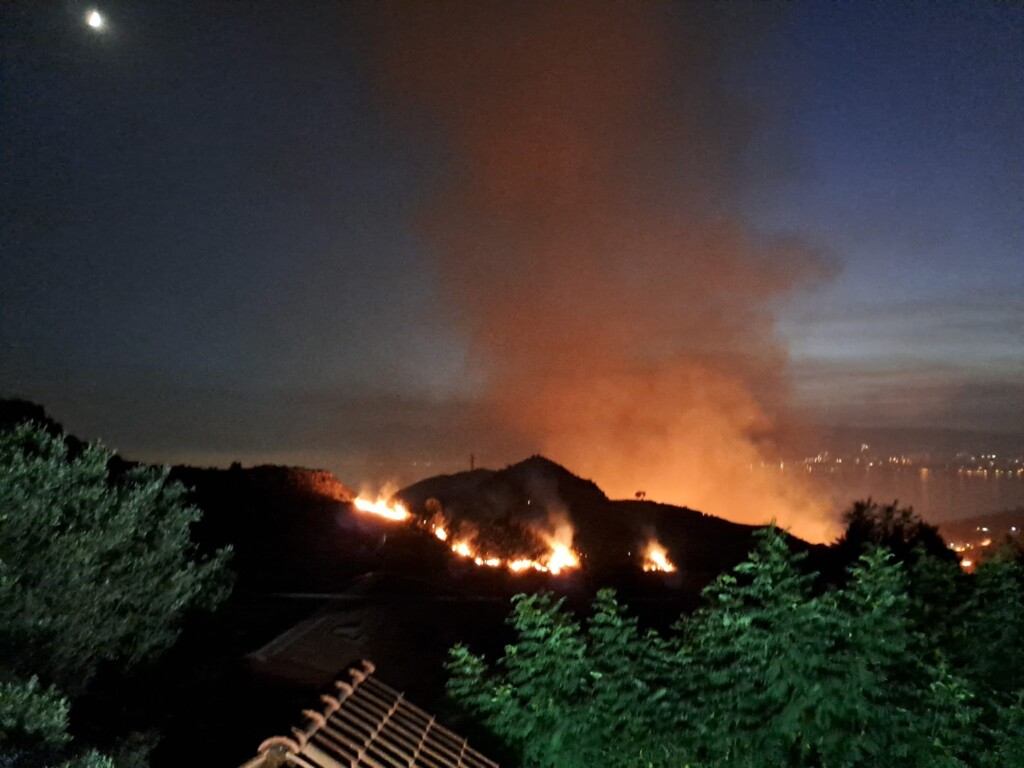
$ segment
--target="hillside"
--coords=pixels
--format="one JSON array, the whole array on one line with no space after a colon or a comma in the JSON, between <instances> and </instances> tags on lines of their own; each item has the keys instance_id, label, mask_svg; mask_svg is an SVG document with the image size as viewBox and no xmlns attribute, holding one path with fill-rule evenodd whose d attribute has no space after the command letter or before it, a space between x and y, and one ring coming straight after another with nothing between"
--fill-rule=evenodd
<instances>
[{"instance_id":1,"label":"hillside","mask_svg":"<svg viewBox=\"0 0 1024 768\"><path fill-rule=\"evenodd\" d=\"M507 643L508 598L515 593L551 589L566 597L570 606L584 608L598 587L614 586L645 625L665 627L699 602L700 589L747 553L752 529L684 508L644 501L611 499L594 483L545 458L537 456L499 470L484 469L424 479L398 492L412 514L408 522L385 520L355 510L352 489L324 470L271 466L217 468L173 467L170 476L190 489L189 499L204 511L192 534L201 549L231 544L237 583L232 597L215 616L195 619L165 662L138 680L138 690L119 690L117 695L146 702L153 685L169 692L158 705L169 737L153 765L181 765L194 738L217 743L225 764L238 764L262 737L283 722L341 669L360 658L373 658L391 682L428 706L443 707L444 659L451 644L465 641L493 656ZM481 567L457 555L430 531L429 520L440 509L455 528L462 523L511 547L524 543L535 527L551 526L553 520L573 527L572 546L583 555L581 568L560 574ZM679 569L672 573L644 573L637 562L638 545L655 535ZM31 419L59 432L61 426L32 403L0 401L0 428ZM111 462L114 476L132 463L118 458ZM193 670L195 658L205 659L203 668ZM809 545L791 538L792 547L805 548ZM70 437L73 452L83 443Z\"/></svg>"},{"instance_id":2,"label":"hillside","mask_svg":"<svg viewBox=\"0 0 1024 768\"><path fill-rule=\"evenodd\" d=\"M546 526L553 516L555 523L566 517L575 530L574 547L584 555L584 567L589 577L605 584L617 578L635 581L639 550L653 537L663 545L680 571L669 580L675 588L697 591L717 574L739 562L748 551L753 527L729 522L691 509L649 501L609 499L595 483L572 474L569 470L539 455L497 471L482 469L427 478L396 493L415 516L428 520L438 504L455 528L466 521L481 530L481 535L500 536L503 530ZM806 543L793 538L793 547L810 547Z\"/></svg>"}]
</instances>

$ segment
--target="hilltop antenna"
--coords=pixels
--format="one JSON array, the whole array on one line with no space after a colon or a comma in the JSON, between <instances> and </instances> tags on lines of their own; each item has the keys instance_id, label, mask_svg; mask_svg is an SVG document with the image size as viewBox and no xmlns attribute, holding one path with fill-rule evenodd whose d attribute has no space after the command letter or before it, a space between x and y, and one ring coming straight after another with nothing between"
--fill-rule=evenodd
<instances>
[{"instance_id":1,"label":"hilltop antenna","mask_svg":"<svg viewBox=\"0 0 1024 768\"><path fill-rule=\"evenodd\" d=\"M470 471L473 471L475 468L475 457L473 453L471 453L470 456Z\"/></svg>"}]
</instances>

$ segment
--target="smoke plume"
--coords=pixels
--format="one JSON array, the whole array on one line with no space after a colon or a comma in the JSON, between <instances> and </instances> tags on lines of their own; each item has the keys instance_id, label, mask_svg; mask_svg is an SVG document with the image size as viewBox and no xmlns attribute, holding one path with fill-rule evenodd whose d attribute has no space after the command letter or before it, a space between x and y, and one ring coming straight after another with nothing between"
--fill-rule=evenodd
<instances>
[{"instance_id":1,"label":"smoke plume","mask_svg":"<svg viewBox=\"0 0 1024 768\"><path fill-rule=\"evenodd\" d=\"M801 476L779 472L773 446L785 397L785 352L774 332L773 309L781 298L822 273L815 255L799 243L756 235L735 210L744 182L744 152L752 125L749 113L726 87L725 57L743 38L711 6L634 3L472 3L439 6L433 3L390 6L377 48L385 92L408 120L439 126L449 151L450 174L417 220L436 257L445 297L473 345L473 357L486 382L481 405L509 431L552 458L593 479L613 496L630 496L641 488L650 499L683 504L738 521L761 523L773 518L799 535L820 540L832 532L825 504Z\"/></svg>"}]
</instances>

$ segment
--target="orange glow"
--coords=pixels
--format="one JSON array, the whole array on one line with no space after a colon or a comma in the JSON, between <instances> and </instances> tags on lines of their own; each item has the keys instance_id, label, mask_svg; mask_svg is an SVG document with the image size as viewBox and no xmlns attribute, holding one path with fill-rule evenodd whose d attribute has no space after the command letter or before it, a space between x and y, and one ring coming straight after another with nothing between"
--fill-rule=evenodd
<instances>
[{"instance_id":1,"label":"orange glow","mask_svg":"<svg viewBox=\"0 0 1024 768\"><path fill-rule=\"evenodd\" d=\"M580 556L570 548L560 544L555 544L547 555L539 561L526 558L519 558L507 560L491 555L478 554L469 541L461 540L452 545L451 549L457 556L472 560L477 566L495 568L504 567L514 573L519 573L530 570L558 575L565 571L580 568Z\"/></svg>"},{"instance_id":2,"label":"orange glow","mask_svg":"<svg viewBox=\"0 0 1024 768\"><path fill-rule=\"evenodd\" d=\"M579 568L580 563L579 558L574 551L565 545L557 543L553 545L552 550L547 559L544 568L555 575L559 575L563 570Z\"/></svg>"},{"instance_id":3,"label":"orange glow","mask_svg":"<svg viewBox=\"0 0 1024 768\"><path fill-rule=\"evenodd\" d=\"M450 521L446 519L440 505L435 502L435 506L427 509L434 512L430 520L419 520L414 523L419 529L428 531L438 540L449 544L451 550L457 557L472 561L476 566L492 568L506 568L515 574L530 570L557 575L580 568L582 558L573 548L574 529L564 510L557 510L548 517L548 530L534 530L535 536L547 545L548 551L536 560L524 557L501 558L492 552L482 551L478 545L474 526L461 523L457 531L453 531ZM377 494L375 499L363 493L352 502L360 512L396 522L409 522L413 520L413 516L408 509L385 490Z\"/></svg>"},{"instance_id":4,"label":"orange glow","mask_svg":"<svg viewBox=\"0 0 1024 768\"><path fill-rule=\"evenodd\" d=\"M489 11L447 14L420 2L421 15L383 28L388 45L404 55L380 57L381 79L389 98L435 109L449 132L458 170L415 214L436 256L441 300L450 302L484 371L479 404L489 428L532 446L599 484L612 498L632 498L640 487L648 498L683 505L738 522L764 524L771 520L810 541L829 542L842 533L826 489L781 464L774 445L801 427L789 423L787 352L773 324L780 300L831 272L832 266L797 239L760 238L744 219L720 207L721 192L739 187L738 164L717 161L738 154L745 131L694 117L684 106L693 98L714 115L739 115L728 89L710 88L719 75L713 47L701 42L701 23L687 24L687 78L679 77L655 3L538 3L497 23ZM682 197L670 205L644 205L638 192L652 190L648 168L686 168L678 181ZM481 45L499 26L502 45Z\"/></svg>"},{"instance_id":5,"label":"orange glow","mask_svg":"<svg viewBox=\"0 0 1024 768\"><path fill-rule=\"evenodd\" d=\"M643 560L642 567L645 572L657 571L671 573L677 570L676 566L669 560L666 549L655 539L651 539L647 543L643 553Z\"/></svg>"},{"instance_id":6,"label":"orange glow","mask_svg":"<svg viewBox=\"0 0 1024 768\"><path fill-rule=\"evenodd\" d=\"M406 521L412 516L403 504L397 502L391 502L380 495L375 501L360 495L352 502L359 511L394 521Z\"/></svg>"},{"instance_id":7,"label":"orange glow","mask_svg":"<svg viewBox=\"0 0 1024 768\"><path fill-rule=\"evenodd\" d=\"M567 530L571 543L571 528L560 527L555 534L543 535L551 550L538 560L527 558L505 559L492 554L479 552L470 539L459 539L451 545L452 552L458 556L472 561L476 566L495 568L506 568L515 574L530 570L557 575L580 567L580 556L564 539ZM438 527L434 532L436 537L443 528Z\"/></svg>"},{"instance_id":8,"label":"orange glow","mask_svg":"<svg viewBox=\"0 0 1024 768\"><path fill-rule=\"evenodd\" d=\"M985 538L981 543L981 547L986 547L990 546L992 542L991 538Z\"/></svg>"},{"instance_id":9,"label":"orange glow","mask_svg":"<svg viewBox=\"0 0 1024 768\"><path fill-rule=\"evenodd\" d=\"M970 569L973 565L973 561L966 558L961 560L960 564L963 569Z\"/></svg>"}]
</instances>

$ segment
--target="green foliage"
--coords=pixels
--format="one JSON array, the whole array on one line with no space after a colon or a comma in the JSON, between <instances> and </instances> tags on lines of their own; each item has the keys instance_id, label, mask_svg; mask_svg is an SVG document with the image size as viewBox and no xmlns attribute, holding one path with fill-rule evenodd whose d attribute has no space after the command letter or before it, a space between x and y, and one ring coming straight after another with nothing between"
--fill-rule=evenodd
<instances>
[{"instance_id":1,"label":"green foliage","mask_svg":"<svg viewBox=\"0 0 1024 768\"><path fill-rule=\"evenodd\" d=\"M818 676L825 659L813 643L828 619L818 601L810 599L810 578L800 573L782 535L772 527L758 532L757 541L746 562L740 564L732 574L723 574L704 591L708 607L696 613L688 632L690 663L687 672L695 679L697 695L697 753L708 762L724 761L736 765L757 764L758 759L785 765L794 750L799 753L800 724L819 695ZM767 722L779 727L765 728Z\"/></svg>"},{"instance_id":2,"label":"green foliage","mask_svg":"<svg viewBox=\"0 0 1024 768\"><path fill-rule=\"evenodd\" d=\"M114 759L94 751L77 751L67 732L71 705L64 695L82 693L103 662L124 670L164 650L175 641L187 611L215 607L229 590L226 550L200 559L190 542L190 526L199 518L199 510L184 503L184 487L167 481L167 471L128 466L113 478L108 470L114 453L98 445L89 445L72 453L64 439L29 424L0 433L0 765L39 768L114 768ZM119 766L145 765L146 745L126 743L116 761ZM26 674L34 675L27 684L18 681Z\"/></svg>"},{"instance_id":3,"label":"green foliage","mask_svg":"<svg viewBox=\"0 0 1024 768\"><path fill-rule=\"evenodd\" d=\"M60 768L121 768L110 757L100 754L94 750L90 750L72 760L61 763Z\"/></svg>"},{"instance_id":4,"label":"green foliage","mask_svg":"<svg viewBox=\"0 0 1024 768\"><path fill-rule=\"evenodd\" d=\"M35 677L26 683L10 682L0 682L0 742L37 743L47 748L61 748L70 739L66 733L70 708L69 702L55 688L42 688Z\"/></svg>"},{"instance_id":5,"label":"green foliage","mask_svg":"<svg viewBox=\"0 0 1024 768\"><path fill-rule=\"evenodd\" d=\"M0 765L12 768L42 766L49 768L114 768L114 763L110 758L92 750L69 757L71 739L67 731L71 704L55 688L42 688L33 677L28 683L0 682Z\"/></svg>"},{"instance_id":6,"label":"green foliage","mask_svg":"<svg viewBox=\"0 0 1024 768\"><path fill-rule=\"evenodd\" d=\"M994 693L996 706L1004 706L1008 700L1016 700L1020 691L1024 690L1024 669L1020 666L1024 658L1024 572L1019 562L1003 557L997 557L980 564L974 578L974 588L962 608L963 630L959 645L959 661L968 677L978 686Z\"/></svg>"},{"instance_id":7,"label":"green foliage","mask_svg":"<svg viewBox=\"0 0 1024 768\"><path fill-rule=\"evenodd\" d=\"M883 765L947 768L1018 765L1023 744L1022 681L1012 662L1020 657L1024 626L1021 564L1010 561L994 562L973 581L922 552L907 567L883 547L867 546L855 560L842 587L817 593L799 555L792 555L785 535L772 527L759 531L748 559L704 590L705 607L679 622L669 638L642 632L609 592L600 592L585 626L549 595L516 597L511 622L517 637L494 666L460 646L451 651L449 693L478 716L530 766L689 766L707 768L784 765L811 768L856 768ZM942 616L941 632L923 630ZM922 600L947 601L931 611Z\"/></svg>"},{"instance_id":8,"label":"green foliage","mask_svg":"<svg viewBox=\"0 0 1024 768\"><path fill-rule=\"evenodd\" d=\"M80 692L103 660L129 666L166 648L177 638L182 617L189 609L214 607L226 594L226 551L206 560L197 559L189 540L189 527L199 518L200 511L183 503L184 488L168 481L166 472L142 467L130 468L114 482L107 474L112 452L99 445L86 446L79 455L70 458L64 439L27 425L0 434L0 557L4 578L0 586L0 644L7 669L27 669L71 693Z\"/></svg>"},{"instance_id":9,"label":"green foliage","mask_svg":"<svg viewBox=\"0 0 1024 768\"><path fill-rule=\"evenodd\" d=\"M843 698L851 717L837 724L847 733L864 733L863 742L850 745L856 750L856 765L898 760L903 765L938 766L959 766L975 745L969 734L977 719L972 697L963 680L951 673L928 649L913 620L912 601L908 590L909 580L903 567L887 550L875 549L861 556L851 571L852 580L846 589L836 594L837 603L846 621L835 658L842 677L833 695Z\"/></svg>"},{"instance_id":10,"label":"green foliage","mask_svg":"<svg viewBox=\"0 0 1024 768\"><path fill-rule=\"evenodd\" d=\"M677 764L674 731L679 719L667 686L674 661L669 647L656 635L638 633L635 620L626 617L611 591L601 591L585 631L562 605L547 594L516 597L510 623L516 631L516 642L508 646L497 670L491 673L484 660L458 645L451 650L449 692L455 699L482 715L489 726L519 750L523 765L564 767L604 765L640 766ZM652 733L651 725L658 724L658 733Z\"/></svg>"},{"instance_id":11,"label":"green foliage","mask_svg":"<svg viewBox=\"0 0 1024 768\"><path fill-rule=\"evenodd\" d=\"M959 643L959 636L963 630L961 618L972 584L971 579L961 568L956 560L932 558L919 551L912 561L908 571L910 584L909 589L912 596L911 613L914 623L923 634L929 652L947 659Z\"/></svg>"},{"instance_id":12,"label":"green foliage","mask_svg":"<svg viewBox=\"0 0 1024 768\"><path fill-rule=\"evenodd\" d=\"M901 562L912 561L922 554L941 560L955 562L958 558L947 548L936 527L927 523L909 507L899 507L897 502L881 505L869 499L865 501L857 501L844 515L846 530L836 545L837 551L843 555L847 562L852 562L867 549L874 547L885 547Z\"/></svg>"},{"instance_id":13,"label":"green foliage","mask_svg":"<svg viewBox=\"0 0 1024 768\"><path fill-rule=\"evenodd\" d=\"M911 619L906 575L887 551L876 549L864 553L851 568L849 583L843 591L812 595L811 576L799 572L799 557L791 555L780 531L764 528L747 561L706 590L710 605L696 614L690 634L694 646L690 674L698 680L700 737L696 754L711 765L866 766L895 761L902 765L959 765L939 760L965 749L952 725L969 703L956 696L958 682L920 662L921 643ZM926 729L916 717L926 712L936 725Z\"/></svg>"}]
</instances>

